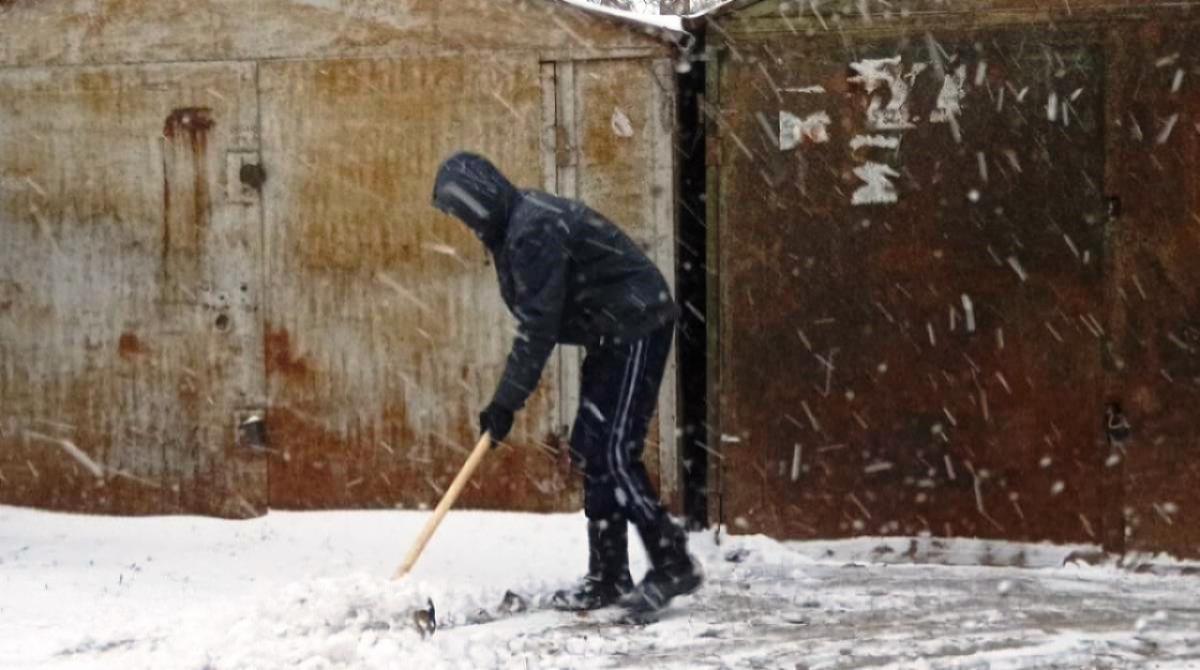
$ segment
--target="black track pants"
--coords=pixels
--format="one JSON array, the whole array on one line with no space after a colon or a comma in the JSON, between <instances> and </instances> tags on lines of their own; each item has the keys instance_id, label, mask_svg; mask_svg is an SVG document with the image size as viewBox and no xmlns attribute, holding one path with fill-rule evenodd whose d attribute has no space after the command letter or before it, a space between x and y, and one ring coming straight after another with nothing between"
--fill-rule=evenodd
<instances>
[{"instance_id":1,"label":"black track pants","mask_svg":"<svg viewBox=\"0 0 1200 670\"><path fill-rule=\"evenodd\" d=\"M580 404L571 435L572 458L585 477L584 506L586 517L591 520L627 519L640 528L656 523L663 513L663 508L641 461L648 425L655 411L658 395L673 337L674 325L670 324L637 341L589 348L582 366ZM674 439L674 435L665 435L662 439Z\"/></svg>"}]
</instances>

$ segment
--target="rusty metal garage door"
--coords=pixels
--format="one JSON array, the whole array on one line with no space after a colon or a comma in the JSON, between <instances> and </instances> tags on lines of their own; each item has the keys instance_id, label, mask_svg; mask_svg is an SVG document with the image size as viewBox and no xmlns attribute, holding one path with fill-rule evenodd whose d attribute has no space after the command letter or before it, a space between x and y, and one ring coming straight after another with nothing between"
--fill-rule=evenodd
<instances>
[{"instance_id":1,"label":"rusty metal garage door","mask_svg":"<svg viewBox=\"0 0 1200 670\"><path fill-rule=\"evenodd\" d=\"M1029 30L892 35L878 31L839 39L780 36L737 41L736 54L722 53L719 70L717 254L720 310L715 419L723 452L723 517L737 528L792 537L831 537L867 533L960 535L1095 542L1103 532L1098 481L1107 452L1102 434L1106 205L1104 195L1104 64L1101 49L1091 35Z\"/></svg>"},{"instance_id":2,"label":"rusty metal garage door","mask_svg":"<svg viewBox=\"0 0 1200 670\"><path fill-rule=\"evenodd\" d=\"M475 414L494 389L512 336L511 321L498 298L493 269L476 240L460 225L430 208L431 180L439 162L456 149L472 149L490 157L518 184L584 198L630 231L671 275L673 235L671 131L673 112L669 66L644 60L544 63L524 59L462 56L394 60L272 63L262 67L264 154L272 172L267 183L267 304L266 363L270 392L271 504L286 507L423 505L435 501L475 440ZM526 410L519 414L511 448L490 457L464 498L465 505L544 510L576 508L580 495L563 446L577 399L577 351L566 349L556 356ZM666 383L664 421L673 421L673 383Z\"/></svg>"},{"instance_id":3,"label":"rusty metal garage door","mask_svg":"<svg viewBox=\"0 0 1200 670\"><path fill-rule=\"evenodd\" d=\"M673 260L671 128L673 115L669 62L634 59L539 65L533 58L452 56L393 59L5 72L0 167L5 245L20 250L0 271L3 348L0 483L5 501L113 512L261 513L269 503L292 508L417 505L434 502L474 441L475 413L495 387L512 335L489 262L473 235L429 206L432 177L439 161L454 150L472 149L492 157L518 183L582 196L632 233L671 277ZM464 504L522 509L572 509L580 496L562 446L574 407L574 351L557 356L513 433L517 447L494 454L464 497ZM650 456L672 456L673 402L674 383L668 382ZM266 452L238 446L236 427L244 418L267 416ZM70 460L75 477L41 477ZM56 164L105 166L61 173ZM580 78L557 79L554 71L577 69Z\"/></svg>"},{"instance_id":4,"label":"rusty metal garage door","mask_svg":"<svg viewBox=\"0 0 1200 670\"><path fill-rule=\"evenodd\" d=\"M260 202L256 192L241 183L241 165L257 163L257 105L253 65L207 64L0 71L0 230L5 258L0 274L0 501L53 508L126 513L193 512L240 516L261 513L266 503L265 464L258 455L237 448L234 431L238 419L262 405L265 388L261 363L260 282Z\"/></svg>"},{"instance_id":5,"label":"rusty metal garage door","mask_svg":"<svg viewBox=\"0 0 1200 670\"><path fill-rule=\"evenodd\" d=\"M543 64L543 85L547 108L544 118L554 120L554 131L546 136L553 146L543 146L547 165L553 165L554 180L545 187L563 196L579 198L615 222L649 255L674 288L674 76L671 61L663 59L609 59ZM664 500L674 501L680 493L679 468L674 430L676 410L675 355L671 355L660 394L657 417L648 431L645 457L646 465ZM566 347L563 352L562 379L564 425L571 424L577 405L581 351Z\"/></svg>"},{"instance_id":6,"label":"rusty metal garage door","mask_svg":"<svg viewBox=\"0 0 1200 670\"><path fill-rule=\"evenodd\" d=\"M412 506L436 501L476 440L476 413L493 392L514 331L497 293L494 271L477 240L461 225L431 208L432 180L440 161L454 151L467 148L491 157L518 185L540 185L541 93L538 62L526 58L457 56L396 59L269 63L261 71L264 153L269 169L266 220L267 277L266 362L270 396L270 500L275 507ZM555 510L569 494L564 450L559 449L558 390L554 363L513 430L516 447L495 452L464 494L463 505Z\"/></svg>"},{"instance_id":7,"label":"rusty metal garage door","mask_svg":"<svg viewBox=\"0 0 1200 670\"><path fill-rule=\"evenodd\" d=\"M1114 495L1115 517L1125 523L1126 549L1200 557L1200 351L1200 181L1196 178L1200 157L1200 63L1200 29L1193 23L1154 21L1127 32L1114 32L1112 62L1117 87L1112 97L1110 180L1121 205L1114 239L1112 320L1116 358L1110 395L1121 407L1132 429L1130 438L1116 448L1122 483Z\"/></svg>"}]
</instances>

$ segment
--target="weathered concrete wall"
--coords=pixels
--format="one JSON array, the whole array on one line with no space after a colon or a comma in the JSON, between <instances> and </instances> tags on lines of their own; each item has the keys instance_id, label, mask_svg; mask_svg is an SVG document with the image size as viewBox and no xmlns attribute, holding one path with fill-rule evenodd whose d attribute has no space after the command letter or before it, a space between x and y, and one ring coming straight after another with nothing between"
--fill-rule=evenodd
<instances>
[{"instance_id":1,"label":"weathered concrete wall","mask_svg":"<svg viewBox=\"0 0 1200 670\"><path fill-rule=\"evenodd\" d=\"M244 515L275 507L408 506L434 503L474 442L476 414L495 386L512 333L487 257L471 234L429 206L433 174L442 157L462 148L491 156L519 184L579 195L626 227L673 275L673 96L669 47L659 39L547 2L46 3L18 0L0 13L0 320L0 501L49 507L130 513L191 512ZM566 463L565 428L573 415L577 358L571 350L556 358L514 433L514 447L491 455L463 504L524 509L570 509L579 495ZM253 415L265 419L265 446L238 425ZM673 426L673 385L665 384L661 424ZM674 439L653 446L673 465Z\"/></svg>"},{"instance_id":2,"label":"weathered concrete wall","mask_svg":"<svg viewBox=\"0 0 1200 670\"><path fill-rule=\"evenodd\" d=\"M758 3L718 22L719 64L711 79L710 259L719 279L710 299L714 444L719 442L724 519L739 528L795 537L922 533L1081 542L1200 555L1200 462L1192 453L1199 440L1195 331L1200 295L1186 259L1198 252L1191 214L1196 168L1193 76L1200 10L1185 4L1106 2L1045 3L1006 1L975 3ZM1107 413L1134 424L1133 439L1106 427Z\"/></svg>"}]
</instances>

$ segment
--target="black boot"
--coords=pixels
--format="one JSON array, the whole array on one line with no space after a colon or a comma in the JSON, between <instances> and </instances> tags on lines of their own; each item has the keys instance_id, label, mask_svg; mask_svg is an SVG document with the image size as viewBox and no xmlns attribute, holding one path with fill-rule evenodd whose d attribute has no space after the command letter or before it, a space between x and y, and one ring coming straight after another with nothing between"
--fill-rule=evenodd
<instances>
[{"instance_id":1,"label":"black boot","mask_svg":"<svg viewBox=\"0 0 1200 670\"><path fill-rule=\"evenodd\" d=\"M674 597L692 593L700 587L704 578L700 564L687 552L687 534L664 513L657 522L639 530L652 566L641 583L622 603L627 609L635 613L651 612L664 608Z\"/></svg>"},{"instance_id":2,"label":"black boot","mask_svg":"<svg viewBox=\"0 0 1200 670\"><path fill-rule=\"evenodd\" d=\"M577 611L598 609L615 603L634 588L628 568L627 523L623 517L609 521L588 521L589 557L589 572L575 589L556 591L552 601L553 606L558 609Z\"/></svg>"}]
</instances>

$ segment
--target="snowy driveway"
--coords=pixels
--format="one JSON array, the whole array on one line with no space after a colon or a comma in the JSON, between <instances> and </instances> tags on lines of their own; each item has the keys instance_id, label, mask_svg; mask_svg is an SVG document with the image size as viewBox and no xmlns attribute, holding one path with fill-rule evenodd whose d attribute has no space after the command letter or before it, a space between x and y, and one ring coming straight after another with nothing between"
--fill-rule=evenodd
<instances>
[{"instance_id":1,"label":"snowy driveway","mask_svg":"<svg viewBox=\"0 0 1200 670\"><path fill-rule=\"evenodd\" d=\"M262 519L234 522L189 517L134 519L57 515L0 506L0 668L214 668L661 668L960 668L998 670L1008 668L1200 668L1200 577L1139 575L1107 567L1076 566L1048 569L887 565L811 558L833 544L785 546L761 537L732 537L716 547L710 533L693 535L693 545L707 566L710 582L700 595L683 601L658 623L640 628L609 625L610 613L585 617L546 611L521 614L487 624L465 625L482 608L494 608L508 587L531 596L568 582L583 568L585 553L582 516L452 513L409 582L394 584L386 580L425 517L419 513L391 512L274 513ZM429 640L422 640L409 624L412 609L432 598L443 627ZM635 571L645 569L640 550L634 556Z\"/></svg>"},{"instance_id":2,"label":"snowy driveway","mask_svg":"<svg viewBox=\"0 0 1200 670\"><path fill-rule=\"evenodd\" d=\"M623 651L629 656L588 664L597 667L902 668L1064 668L1200 668L1200 609L1194 584L1182 586L1160 578L1132 579L1102 571L1027 571L1005 568L807 565L801 568L751 565L742 570L723 570L708 593L690 608L658 626L632 632L627 640L593 645L593 655ZM567 627L541 632L529 648L547 651L568 635L586 635L587 629Z\"/></svg>"}]
</instances>

